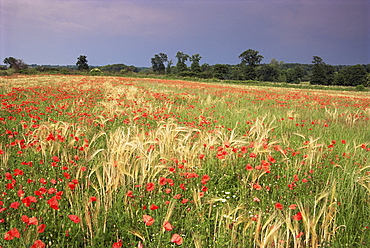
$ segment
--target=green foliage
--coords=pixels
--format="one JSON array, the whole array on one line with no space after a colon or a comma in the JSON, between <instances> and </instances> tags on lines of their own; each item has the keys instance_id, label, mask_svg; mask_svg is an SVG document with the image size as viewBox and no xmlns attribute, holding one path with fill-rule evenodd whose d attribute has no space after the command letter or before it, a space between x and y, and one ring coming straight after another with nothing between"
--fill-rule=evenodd
<instances>
[{"instance_id":1,"label":"green foliage","mask_svg":"<svg viewBox=\"0 0 370 248\"><path fill-rule=\"evenodd\" d=\"M337 78L337 81L338 85L349 86L355 86L360 85L369 86L367 85L367 81L366 79L367 73L364 67L363 66L358 64L359 65L350 66L343 69L339 71Z\"/></svg>"},{"instance_id":2,"label":"green foliage","mask_svg":"<svg viewBox=\"0 0 370 248\"><path fill-rule=\"evenodd\" d=\"M14 58L15 57L6 57L3 62L8 65L9 65L10 68L16 70L14 71L24 70L28 68L28 65L23 62L23 60Z\"/></svg>"},{"instance_id":3,"label":"green foliage","mask_svg":"<svg viewBox=\"0 0 370 248\"><path fill-rule=\"evenodd\" d=\"M261 81L269 81L273 82L277 81L278 78L280 73L279 74L278 66L274 65L260 65L256 70L256 74L257 78Z\"/></svg>"},{"instance_id":4,"label":"green foliage","mask_svg":"<svg viewBox=\"0 0 370 248\"><path fill-rule=\"evenodd\" d=\"M189 59L189 55L188 55L184 53L179 51L178 53L177 51L176 57L178 60L177 65L176 63L176 67L177 73L180 73L187 70L187 66L185 62Z\"/></svg>"},{"instance_id":5,"label":"green foliage","mask_svg":"<svg viewBox=\"0 0 370 248\"><path fill-rule=\"evenodd\" d=\"M200 54L195 54L190 57L190 61L192 62L190 68L190 70L193 72L198 73L202 71L200 65L200 63L199 62L202 57L201 58Z\"/></svg>"},{"instance_id":6,"label":"green foliage","mask_svg":"<svg viewBox=\"0 0 370 248\"><path fill-rule=\"evenodd\" d=\"M222 80L230 78L229 77L229 72L230 74L229 67L230 66L223 64L217 64L213 66L213 71L214 77L219 78L217 79L222 79Z\"/></svg>"},{"instance_id":7,"label":"green foliage","mask_svg":"<svg viewBox=\"0 0 370 248\"><path fill-rule=\"evenodd\" d=\"M359 91L366 91L365 87L363 86L365 85L356 85L356 90Z\"/></svg>"},{"instance_id":8,"label":"green foliage","mask_svg":"<svg viewBox=\"0 0 370 248\"><path fill-rule=\"evenodd\" d=\"M80 55L77 59L76 65L78 66L78 70L88 70L89 68L87 57L88 56L82 55Z\"/></svg>"},{"instance_id":9,"label":"green foliage","mask_svg":"<svg viewBox=\"0 0 370 248\"><path fill-rule=\"evenodd\" d=\"M88 56L82 55L80 55L77 59L76 65L78 66L78 70L88 70L89 68L87 57Z\"/></svg>"},{"instance_id":10,"label":"green foliage","mask_svg":"<svg viewBox=\"0 0 370 248\"><path fill-rule=\"evenodd\" d=\"M334 70L332 66L326 64L321 58L317 56L313 56L313 62L312 60L313 65L313 69L312 74L310 79L310 83L314 85L330 85L333 83L334 79Z\"/></svg>"},{"instance_id":11,"label":"green foliage","mask_svg":"<svg viewBox=\"0 0 370 248\"><path fill-rule=\"evenodd\" d=\"M168 61L168 59L167 55L163 53L159 53L154 55L154 58L151 58L151 62L153 71L154 73L163 74L165 73L165 67L164 63Z\"/></svg>"},{"instance_id":12,"label":"green foliage","mask_svg":"<svg viewBox=\"0 0 370 248\"><path fill-rule=\"evenodd\" d=\"M242 63L245 63L251 66L254 66L260 64L260 63L264 57L263 56L258 54L259 52L252 49L248 49L240 54L239 57L240 58Z\"/></svg>"}]
</instances>

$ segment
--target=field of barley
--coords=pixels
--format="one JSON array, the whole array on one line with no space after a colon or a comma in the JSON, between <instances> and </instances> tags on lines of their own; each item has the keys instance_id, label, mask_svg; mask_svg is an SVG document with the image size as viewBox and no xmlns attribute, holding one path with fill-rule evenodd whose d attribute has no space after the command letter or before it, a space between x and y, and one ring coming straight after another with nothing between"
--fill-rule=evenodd
<instances>
[{"instance_id":1,"label":"field of barley","mask_svg":"<svg viewBox=\"0 0 370 248\"><path fill-rule=\"evenodd\" d=\"M298 248L303 247L370 247L370 97L369 93L291 89L154 79L57 75L0 77L0 247L148 247L215 247L260 247Z\"/></svg>"}]
</instances>

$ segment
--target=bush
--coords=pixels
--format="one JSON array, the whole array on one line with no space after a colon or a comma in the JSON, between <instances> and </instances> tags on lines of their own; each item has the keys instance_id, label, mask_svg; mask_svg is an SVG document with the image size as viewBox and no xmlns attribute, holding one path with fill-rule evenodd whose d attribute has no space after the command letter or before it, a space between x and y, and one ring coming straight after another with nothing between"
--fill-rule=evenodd
<instances>
[{"instance_id":1,"label":"bush","mask_svg":"<svg viewBox=\"0 0 370 248\"><path fill-rule=\"evenodd\" d=\"M364 85L357 85L356 88L357 91L366 91L366 87L365 89Z\"/></svg>"}]
</instances>

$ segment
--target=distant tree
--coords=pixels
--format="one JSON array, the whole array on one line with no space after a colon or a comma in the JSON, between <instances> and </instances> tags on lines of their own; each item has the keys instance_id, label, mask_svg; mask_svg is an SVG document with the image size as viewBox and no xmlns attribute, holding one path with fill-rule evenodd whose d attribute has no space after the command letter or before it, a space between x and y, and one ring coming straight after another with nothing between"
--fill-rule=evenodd
<instances>
[{"instance_id":1,"label":"distant tree","mask_svg":"<svg viewBox=\"0 0 370 248\"><path fill-rule=\"evenodd\" d=\"M297 65L293 68L290 68L285 71L286 78L286 82L289 83L299 84L301 82L304 75L304 71L301 65Z\"/></svg>"},{"instance_id":2,"label":"distant tree","mask_svg":"<svg viewBox=\"0 0 370 248\"><path fill-rule=\"evenodd\" d=\"M77 59L76 65L78 66L78 70L88 70L89 68L87 57L88 56L82 55L80 55Z\"/></svg>"},{"instance_id":3,"label":"distant tree","mask_svg":"<svg viewBox=\"0 0 370 248\"><path fill-rule=\"evenodd\" d=\"M313 56L313 62L312 60L313 66L312 73L310 81L311 84L316 85L330 85L333 83L334 79L334 70L332 66L328 65L318 56Z\"/></svg>"},{"instance_id":4,"label":"distant tree","mask_svg":"<svg viewBox=\"0 0 370 248\"><path fill-rule=\"evenodd\" d=\"M185 54L182 52L177 52L176 57L178 60L177 64L176 65L177 72L180 73L187 70L187 65L184 63L189 59L189 55Z\"/></svg>"},{"instance_id":5,"label":"distant tree","mask_svg":"<svg viewBox=\"0 0 370 248\"><path fill-rule=\"evenodd\" d=\"M297 80L301 81L301 79L302 79L304 75L304 71L301 65L299 65L295 67L294 70L294 74Z\"/></svg>"},{"instance_id":6,"label":"distant tree","mask_svg":"<svg viewBox=\"0 0 370 248\"><path fill-rule=\"evenodd\" d=\"M165 72L165 67L164 63L167 62L168 59L166 54L162 53L161 53L153 55L155 56L153 57L155 58L151 58L152 68L155 73L164 74Z\"/></svg>"},{"instance_id":7,"label":"distant tree","mask_svg":"<svg viewBox=\"0 0 370 248\"><path fill-rule=\"evenodd\" d=\"M125 69L127 66L127 65L120 63L122 64L115 64L102 66L101 65L100 70L104 71L113 72L120 72L120 71Z\"/></svg>"},{"instance_id":8,"label":"distant tree","mask_svg":"<svg viewBox=\"0 0 370 248\"><path fill-rule=\"evenodd\" d=\"M274 57L272 60L271 58L270 65L279 65L279 63Z\"/></svg>"},{"instance_id":9,"label":"distant tree","mask_svg":"<svg viewBox=\"0 0 370 248\"><path fill-rule=\"evenodd\" d=\"M171 67L173 63L172 59L171 61L170 59L169 61L167 61L166 73L169 74L173 73L172 72L172 67Z\"/></svg>"},{"instance_id":10,"label":"distant tree","mask_svg":"<svg viewBox=\"0 0 370 248\"><path fill-rule=\"evenodd\" d=\"M362 85L367 86L367 73L365 69L362 65L358 64L359 65L350 66L343 69L338 73L337 82L338 84L346 86L353 86Z\"/></svg>"},{"instance_id":11,"label":"distant tree","mask_svg":"<svg viewBox=\"0 0 370 248\"><path fill-rule=\"evenodd\" d=\"M263 56L258 54L259 52L252 49L248 49L239 55L240 60L241 58L242 63L245 63L251 66L255 66L259 64L261 64L260 63L264 57Z\"/></svg>"},{"instance_id":12,"label":"distant tree","mask_svg":"<svg viewBox=\"0 0 370 248\"><path fill-rule=\"evenodd\" d=\"M224 64L217 64L213 66L214 77L218 78L219 79L228 79L229 77L229 66Z\"/></svg>"},{"instance_id":13,"label":"distant tree","mask_svg":"<svg viewBox=\"0 0 370 248\"><path fill-rule=\"evenodd\" d=\"M6 58L5 58L3 62L5 62L3 63L10 66L8 67L15 69L13 70L18 70L27 69L28 67L29 66L22 61L24 60L13 58L15 57L8 57Z\"/></svg>"},{"instance_id":14,"label":"distant tree","mask_svg":"<svg viewBox=\"0 0 370 248\"><path fill-rule=\"evenodd\" d=\"M270 81L274 82L278 80L277 79L279 75L278 67L274 65L265 65L258 67L256 71L257 77L260 81Z\"/></svg>"},{"instance_id":15,"label":"distant tree","mask_svg":"<svg viewBox=\"0 0 370 248\"><path fill-rule=\"evenodd\" d=\"M190 70L195 73L197 73L201 72L200 62L199 64L199 62L202 57L201 58L200 54L195 54L190 57L190 61L193 63L190 65Z\"/></svg>"},{"instance_id":16,"label":"distant tree","mask_svg":"<svg viewBox=\"0 0 370 248\"><path fill-rule=\"evenodd\" d=\"M256 66L261 62L264 57L263 56L258 54L259 52L252 49L248 49L239 55L239 59L241 59L241 71L244 72L245 78L247 80L252 80L256 79L257 76L256 71Z\"/></svg>"}]
</instances>

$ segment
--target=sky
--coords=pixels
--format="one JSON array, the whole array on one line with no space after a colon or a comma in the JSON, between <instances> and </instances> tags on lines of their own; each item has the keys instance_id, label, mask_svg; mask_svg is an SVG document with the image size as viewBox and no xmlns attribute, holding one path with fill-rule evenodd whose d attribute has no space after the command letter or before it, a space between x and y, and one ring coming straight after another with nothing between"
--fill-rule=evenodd
<instances>
[{"instance_id":1,"label":"sky","mask_svg":"<svg viewBox=\"0 0 370 248\"><path fill-rule=\"evenodd\" d=\"M189 55L200 54L202 58L199 63L218 64L240 64L239 54L248 49L257 50L264 58L261 63L270 63L272 58L287 63L312 63L312 56L320 56L326 64L340 65L370 64L370 0L364 0L165 0L0 0L0 65L6 56L21 59L27 64L52 65L74 65L81 54L87 56L89 65L103 65L120 63L142 67L151 67L151 59L155 54L164 53L176 64L177 60L175 56L178 51Z\"/></svg>"}]
</instances>

